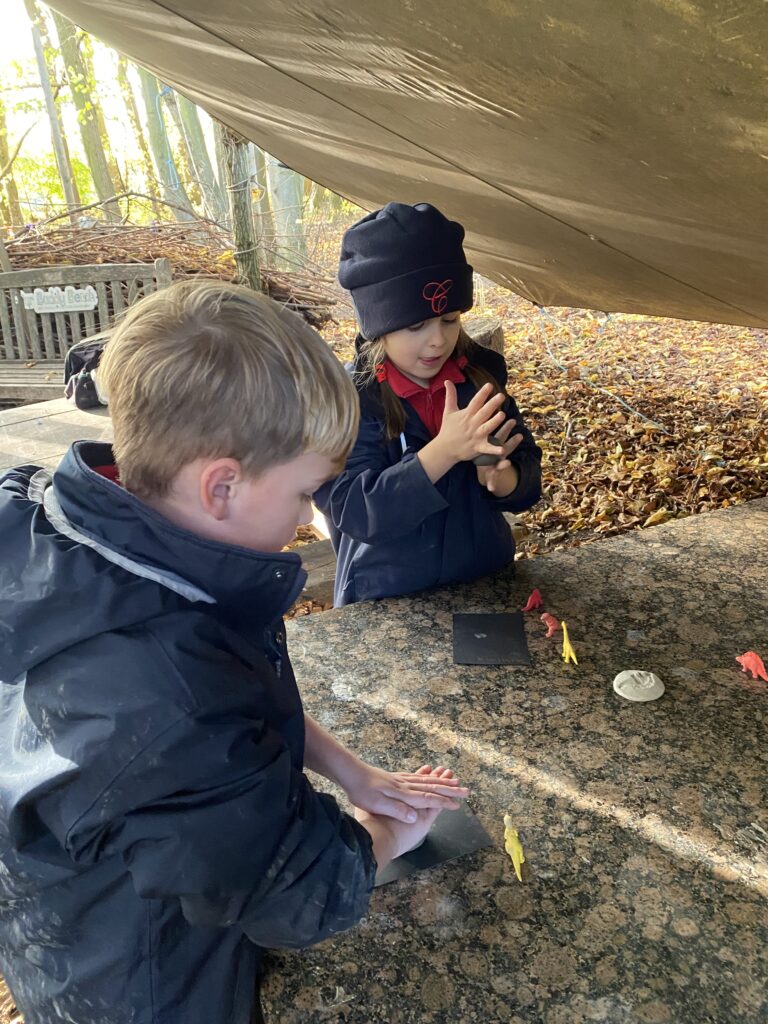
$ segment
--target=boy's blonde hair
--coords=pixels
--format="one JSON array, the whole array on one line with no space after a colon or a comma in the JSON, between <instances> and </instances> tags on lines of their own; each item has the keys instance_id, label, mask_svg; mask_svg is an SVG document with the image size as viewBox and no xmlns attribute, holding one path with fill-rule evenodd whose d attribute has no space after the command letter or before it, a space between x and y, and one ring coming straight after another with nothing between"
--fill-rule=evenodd
<instances>
[{"instance_id":1,"label":"boy's blonde hair","mask_svg":"<svg viewBox=\"0 0 768 1024\"><path fill-rule=\"evenodd\" d=\"M106 345L98 372L99 385L107 394L114 427L114 453L124 487L141 498L166 496L179 470L199 457L231 457L238 460L249 478L311 450L342 464L355 441L360 408L354 385L323 339L298 316L272 300L243 287L215 281L189 281L175 284L149 296L130 308Z\"/></svg>"}]
</instances>

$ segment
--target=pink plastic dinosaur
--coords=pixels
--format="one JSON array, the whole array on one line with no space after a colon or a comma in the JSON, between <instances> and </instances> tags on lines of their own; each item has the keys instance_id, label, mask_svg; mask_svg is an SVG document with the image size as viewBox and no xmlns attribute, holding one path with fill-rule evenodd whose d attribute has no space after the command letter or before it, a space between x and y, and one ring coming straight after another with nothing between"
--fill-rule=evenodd
<instances>
[{"instance_id":1,"label":"pink plastic dinosaur","mask_svg":"<svg viewBox=\"0 0 768 1024\"><path fill-rule=\"evenodd\" d=\"M536 587L531 593L525 605L522 609L523 612L528 612L540 608L543 604L543 599L538 589Z\"/></svg>"},{"instance_id":2,"label":"pink plastic dinosaur","mask_svg":"<svg viewBox=\"0 0 768 1024\"><path fill-rule=\"evenodd\" d=\"M752 678L756 679L760 678L768 682L768 675L764 663L757 653L753 651L748 651L735 659L742 667L744 673L750 672Z\"/></svg>"},{"instance_id":3,"label":"pink plastic dinosaur","mask_svg":"<svg viewBox=\"0 0 768 1024\"><path fill-rule=\"evenodd\" d=\"M540 619L547 627L546 637L550 637L560 630L560 624L556 618L549 613L545 612L540 617Z\"/></svg>"}]
</instances>

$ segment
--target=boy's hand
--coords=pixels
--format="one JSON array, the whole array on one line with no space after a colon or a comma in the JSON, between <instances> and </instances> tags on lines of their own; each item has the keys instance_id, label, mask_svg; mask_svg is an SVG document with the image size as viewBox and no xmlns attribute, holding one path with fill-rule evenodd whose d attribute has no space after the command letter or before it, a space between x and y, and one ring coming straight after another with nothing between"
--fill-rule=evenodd
<instances>
[{"instance_id":1,"label":"boy's hand","mask_svg":"<svg viewBox=\"0 0 768 1024\"><path fill-rule=\"evenodd\" d=\"M424 766L414 773L390 772L362 763L352 779L346 781L345 792L354 806L373 815L388 817L404 823L418 822L420 810L433 809L438 813L443 809L457 809L460 801L468 796L469 790L461 786L451 770L441 767Z\"/></svg>"},{"instance_id":2,"label":"boy's hand","mask_svg":"<svg viewBox=\"0 0 768 1024\"><path fill-rule=\"evenodd\" d=\"M517 421L511 419L506 422L496 431L495 436L503 443L503 447L497 450L500 456L499 461L493 466L477 467L478 481L492 493L504 498L515 489L519 481L519 473L509 460L509 455L523 442L523 435L519 433L509 437Z\"/></svg>"},{"instance_id":3,"label":"boy's hand","mask_svg":"<svg viewBox=\"0 0 768 1024\"><path fill-rule=\"evenodd\" d=\"M356 807L353 815L369 832L373 841L373 851L380 871L391 860L408 852L419 844L426 836L442 808L438 807L430 807L415 811L416 819L413 823L404 823L393 818L374 814ZM449 769L439 768L430 771L426 766L417 773L422 779L428 778L438 783L454 778Z\"/></svg>"}]
</instances>

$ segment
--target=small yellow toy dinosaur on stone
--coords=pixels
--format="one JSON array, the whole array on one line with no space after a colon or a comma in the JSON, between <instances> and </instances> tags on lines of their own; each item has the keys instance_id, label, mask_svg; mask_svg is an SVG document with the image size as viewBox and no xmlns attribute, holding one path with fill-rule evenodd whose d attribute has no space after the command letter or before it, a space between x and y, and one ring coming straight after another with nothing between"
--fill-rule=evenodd
<instances>
[{"instance_id":1,"label":"small yellow toy dinosaur on stone","mask_svg":"<svg viewBox=\"0 0 768 1024\"><path fill-rule=\"evenodd\" d=\"M504 819L505 834L504 832L505 849L512 861L516 876L521 883L523 881L521 870L522 865L525 861L523 849L517 831L512 825L512 821L509 815L505 814Z\"/></svg>"},{"instance_id":2,"label":"small yellow toy dinosaur on stone","mask_svg":"<svg viewBox=\"0 0 768 1024\"><path fill-rule=\"evenodd\" d=\"M571 660L575 665L579 665L577 659L569 638L566 622L562 620L561 625L563 636L562 658L567 663Z\"/></svg>"}]
</instances>

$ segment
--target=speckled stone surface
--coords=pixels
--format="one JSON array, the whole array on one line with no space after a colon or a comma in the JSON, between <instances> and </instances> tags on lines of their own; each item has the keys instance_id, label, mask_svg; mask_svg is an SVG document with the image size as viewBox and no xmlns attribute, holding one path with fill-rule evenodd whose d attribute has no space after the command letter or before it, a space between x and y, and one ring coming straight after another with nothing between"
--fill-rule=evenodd
<instances>
[{"instance_id":1,"label":"speckled stone surface","mask_svg":"<svg viewBox=\"0 0 768 1024\"><path fill-rule=\"evenodd\" d=\"M310 950L272 955L263 1001L268 1024L452 1022L487 1024L730 1024L768 1020L768 848L754 822L768 832L768 684L747 682L734 658L754 648L768 661L768 499L520 563L516 577L509 575L408 599L356 606L288 623L291 651L308 710L366 760L393 769L429 762L450 764L473 789L471 804L497 845L375 892L367 916L358 928ZM454 666L451 651L451 613L515 610L535 585L541 589L547 610L567 621L580 666L562 663L560 634L547 641L537 612L525 616L532 668ZM650 704L629 704L612 691L613 676L626 667L653 670L667 685L665 696ZM518 884L503 848L503 812L510 813L523 839L529 878Z\"/></svg>"}]
</instances>

